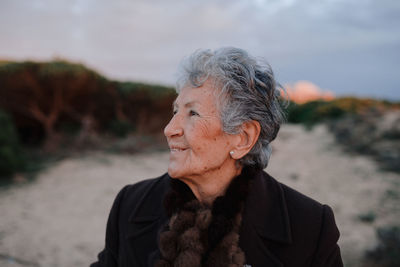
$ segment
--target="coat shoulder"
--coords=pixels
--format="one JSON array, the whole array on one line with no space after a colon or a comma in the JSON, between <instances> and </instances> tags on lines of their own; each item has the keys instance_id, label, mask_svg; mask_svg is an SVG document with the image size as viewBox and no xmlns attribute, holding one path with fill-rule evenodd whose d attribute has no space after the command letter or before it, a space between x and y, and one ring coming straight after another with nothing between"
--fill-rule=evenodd
<instances>
[{"instance_id":1,"label":"coat shoulder","mask_svg":"<svg viewBox=\"0 0 400 267\"><path fill-rule=\"evenodd\" d=\"M315 245L312 247L311 266L343 267L340 249L337 243L340 237L340 233L335 221L335 217L333 211L329 205L322 204L315 200L302 194L291 188L285 185L282 185L287 196L288 207L289 213L295 222L292 226L293 241L294 240L301 245L304 239Z\"/></svg>"},{"instance_id":2,"label":"coat shoulder","mask_svg":"<svg viewBox=\"0 0 400 267\"><path fill-rule=\"evenodd\" d=\"M169 181L170 179L167 173L166 173L156 178L148 179L132 184L126 186L122 189L123 193L121 204L122 212L126 215L132 216L140 214L146 214L150 212L157 213L161 212L162 200L169 187Z\"/></svg>"},{"instance_id":3,"label":"coat shoulder","mask_svg":"<svg viewBox=\"0 0 400 267\"><path fill-rule=\"evenodd\" d=\"M320 203L320 202L276 180L272 177L268 175L276 186L281 188L281 192L283 196L291 223L293 228L299 228L300 231L304 233L304 230L309 230L307 234L311 234L313 232L318 235L319 233L318 228L322 226L325 220L335 221L332 210L328 205Z\"/></svg>"},{"instance_id":4,"label":"coat shoulder","mask_svg":"<svg viewBox=\"0 0 400 267\"><path fill-rule=\"evenodd\" d=\"M325 206L318 201L292 188L291 187L279 182L277 182L281 188L288 206L288 208L293 207L293 211L294 210L298 211L298 213L307 214L309 213L322 212L323 206Z\"/></svg>"},{"instance_id":5,"label":"coat shoulder","mask_svg":"<svg viewBox=\"0 0 400 267\"><path fill-rule=\"evenodd\" d=\"M160 190L164 189L168 182L169 178L168 174L166 173L156 178L146 179L133 184L126 185L123 189L125 197L129 198L130 197L140 198L154 190Z\"/></svg>"},{"instance_id":6,"label":"coat shoulder","mask_svg":"<svg viewBox=\"0 0 400 267\"><path fill-rule=\"evenodd\" d=\"M277 181L271 177L276 185L281 188L283 196L285 200L291 228L292 246L297 249L304 248L309 248L303 253L309 257L312 266L342 266L339 247L337 245L340 234L336 224L332 209L327 205L322 204L308 196L307 196L288 186Z\"/></svg>"},{"instance_id":7,"label":"coat shoulder","mask_svg":"<svg viewBox=\"0 0 400 267\"><path fill-rule=\"evenodd\" d=\"M322 204L316 200L278 181L267 173L263 172L263 176L266 186L268 194L269 193L273 192L274 196L274 200L280 199L278 200L283 203L282 207L287 210L287 213L291 222L295 221L296 225L303 221L307 226L314 222L318 224L321 221L317 218L321 218L323 211L327 206Z\"/></svg>"}]
</instances>

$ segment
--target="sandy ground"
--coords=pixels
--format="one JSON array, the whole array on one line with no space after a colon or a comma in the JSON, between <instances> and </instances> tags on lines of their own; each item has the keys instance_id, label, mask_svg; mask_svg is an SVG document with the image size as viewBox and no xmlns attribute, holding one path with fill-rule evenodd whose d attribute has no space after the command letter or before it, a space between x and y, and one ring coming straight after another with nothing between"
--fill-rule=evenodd
<instances>
[{"instance_id":1,"label":"sandy ground","mask_svg":"<svg viewBox=\"0 0 400 267\"><path fill-rule=\"evenodd\" d=\"M107 217L113 200L119 190L126 184L157 176L165 172L169 154L157 152L129 156L125 155L93 154L89 156L64 160L43 172L34 182L0 190L0 266L6 267L17 266L58 266L62 267L79 266L88 266L95 258L104 245L104 236ZM324 126L319 126L309 133L300 126L284 125L274 145L274 151L267 171L279 180L333 208L341 234L340 245L346 266L359 266L360 259L364 250L374 247L376 242L375 227L398 223L400 219L399 197L400 193L400 175L381 171L374 162L366 157L346 154L335 144L333 139ZM377 218L371 223L361 222L358 216L373 212Z\"/></svg>"}]
</instances>

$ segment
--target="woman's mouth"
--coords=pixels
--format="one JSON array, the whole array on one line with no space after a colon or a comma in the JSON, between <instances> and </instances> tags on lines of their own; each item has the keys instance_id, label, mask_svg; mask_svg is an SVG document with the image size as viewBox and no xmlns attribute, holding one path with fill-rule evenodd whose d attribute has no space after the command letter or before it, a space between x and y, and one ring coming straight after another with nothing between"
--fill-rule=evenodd
<instances>
[{"instance_id":1,"label":"woman's mouth","mask_svg":"<svg viewBox=\"0 0 400 267\"><path fill-rule=\"evenodd\" d=\"M174 147L170 147L170 151L173 152L180 152L186 150L187 148Z\"/></svg>"}]
</instances>

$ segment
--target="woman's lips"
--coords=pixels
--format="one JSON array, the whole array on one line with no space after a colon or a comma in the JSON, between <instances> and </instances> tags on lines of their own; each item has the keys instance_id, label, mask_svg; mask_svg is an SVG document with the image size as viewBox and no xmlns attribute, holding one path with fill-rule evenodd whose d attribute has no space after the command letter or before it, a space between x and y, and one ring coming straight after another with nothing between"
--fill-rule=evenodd
<instances>
[{"instance_id":1,"label":"woman's lips","mask_svg":"<svg viewBox=\"0 0 400 267\"><path fill-rule=\"evenodd\" d=\"M174 147L173 149L171 146L170 151L173 152L180 152L186 150L186 148L178 148Z\"/></svg>"}]
</instances>

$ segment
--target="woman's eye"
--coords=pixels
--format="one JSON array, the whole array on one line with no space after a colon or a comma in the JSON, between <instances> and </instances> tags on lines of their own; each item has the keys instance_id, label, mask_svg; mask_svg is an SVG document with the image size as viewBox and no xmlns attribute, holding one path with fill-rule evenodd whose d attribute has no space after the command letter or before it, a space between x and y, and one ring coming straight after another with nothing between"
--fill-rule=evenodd
<instances>
[{"instance_id":1,"label":"woman's eye","mask_svg":"<svg viewBox=\"0 0 400 267\"><path fill-rule=\"evenodd\" d=\"M191 117L192 116L197 116L200 115L196 112L192 110L191 109L189 113Z\"/></svg>"},{"instance_id":2,"label":"woman's eye","mask_svg":"<svg viewBox=\"0 0 400 267\"><path fill-rule=\"evenodd\" d=\"M177 110L173 110L173 115L176 115L177 114Z\"/></svg>"}]
</instances>

